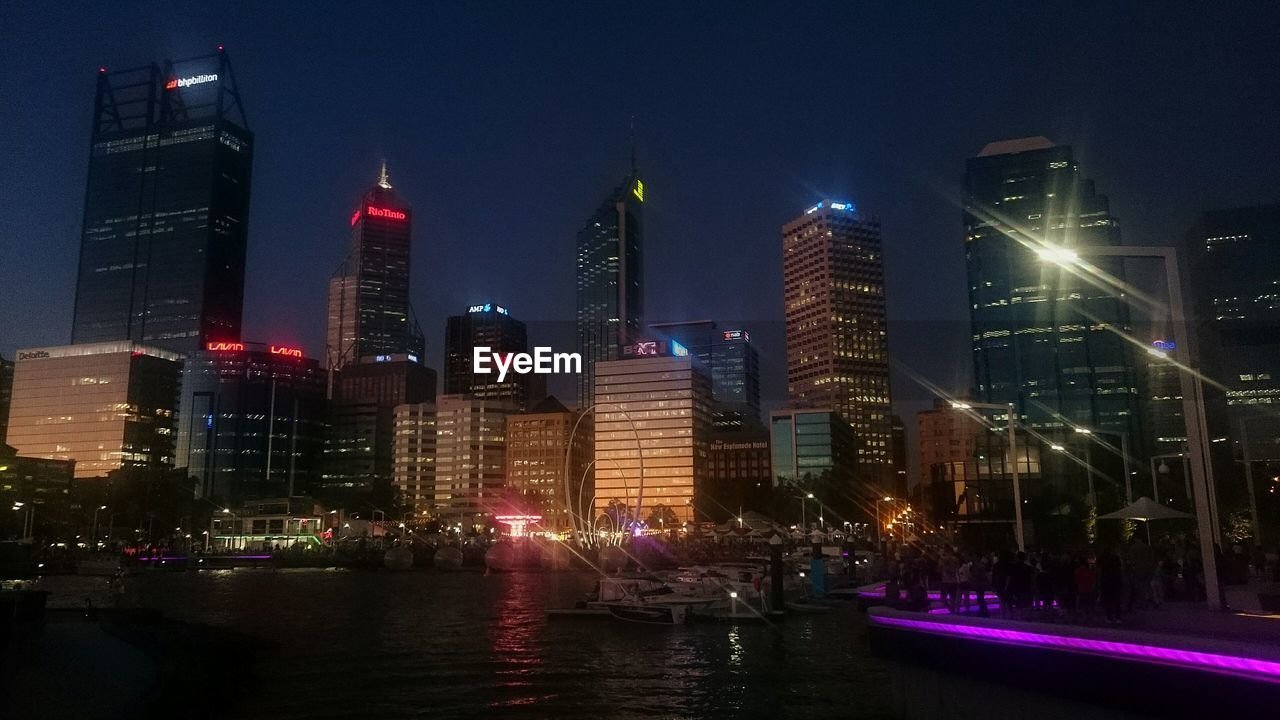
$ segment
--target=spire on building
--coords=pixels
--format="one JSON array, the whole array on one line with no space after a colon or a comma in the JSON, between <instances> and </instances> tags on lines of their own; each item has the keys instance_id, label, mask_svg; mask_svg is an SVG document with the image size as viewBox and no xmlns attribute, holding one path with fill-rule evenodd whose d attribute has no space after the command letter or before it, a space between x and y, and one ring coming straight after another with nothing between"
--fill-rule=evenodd
<instances>
[{"instance_id":1,"label":"spire on building","mask_svg":"<svg viewBox=\"0 0 1280 720\"><path fill-rule=\"evenodd\" d=\"M392 189L387 170L386 160L382 159L380 174L377 184L381 188L389 190Z\"/></svg>"}]
</instances>

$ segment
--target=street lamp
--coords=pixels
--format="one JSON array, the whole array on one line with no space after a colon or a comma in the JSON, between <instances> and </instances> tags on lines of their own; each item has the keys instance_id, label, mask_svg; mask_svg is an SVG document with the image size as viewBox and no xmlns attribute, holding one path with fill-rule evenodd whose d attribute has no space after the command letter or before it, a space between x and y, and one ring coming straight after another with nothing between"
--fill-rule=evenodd
<instances>
[{"instance_id":1,"label":"street lamp","mask_svg":"<svg viewBox=\"0 0 1280 720\"><path fill-rule=\"evenodd\" d=\"M92 540L91 544L94 552L97 552L98 543L97 539L98 535L98 515L99 511L107 509L107 505L101 505L100 507L95 508L93 516L93 525Z\"/></svg>"},{"instance_id":2,"label":"street lamp","mask_svg":"<svg viewBox=\"0 0 1280 720\"><path fill-rule=\"evenodd\" d=\"M952 401L952 408L964 410L981 409L1008 410L1007 427L1010 461L1008 465L1013 487L1015 519L1015 538L1019 551L1025 551L1025 541L1020 480L1018 472L1018 457L1016 443L1015 423L1016 417L1014 403L994 403L962 402Z\"/></svg>"},{"instance_id":3,"label":"street lamp","mask_svg":"<svg viewBox=\"0 0 1280 720\"><path fill-rule=\"evenodd\" d=\"M1217 542L1216 494L1212 469L1207 456L1208 441L1205 425L1201 378L1192 371L1189 349L1189 333L1183 301L1180 275L1176 249L1171 247L1113 246L1083 246L1072 249L1050 246L1035 249L1040 258L1066 268L1079 265L1080 253L1096 256L1120 258L1149 258L1162 260L1165 271L1172 323L1174 364L1178 367L1188 442L1188 456L1205 579L1206 593L1210 606L1215 609L1222 609L1215 549Z\"/></svg>"},{"instance_id":4,"label":"street lamp","mask_svg":"<svg viewBox=\"0 0 1280 720\"><path fill-rule=\"evenodd\" d=\"M879 508L881 502L891 502L895 499L890 496L875 499L875 514L876 536L877 544L883 544L881 514Z\"/></svg>"},{"instance_id":5,"label":"street lamp","mask_svg":"<svg viewBox=\"0 0 1280 720\"><path fill-rule=\"evenodd\" d=\"M1076 426L1075 432L1086 436L1107 435L1118 437L1120 442L1120 452L1122 460L1125 484L1126 504L1131 504L1133 500L1132 491L1132 473L1130 469L1130 458L1128 450L1127 434L1122 432L1109 430L1097 430Z\"/></svg>"}]
</instances>

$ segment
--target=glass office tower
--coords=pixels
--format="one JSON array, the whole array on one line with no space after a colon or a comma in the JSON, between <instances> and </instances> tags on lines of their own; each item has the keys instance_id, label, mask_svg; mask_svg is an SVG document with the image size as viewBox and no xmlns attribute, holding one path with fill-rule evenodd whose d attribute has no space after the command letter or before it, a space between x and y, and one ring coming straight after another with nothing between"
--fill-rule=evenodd
<instances>
[{"instance_id":1,"label":"glass office tower","mask_svg":"<svg viewBox=\"0 0 1280 720\"><path fill-rule=\"evenodd\" d=\"M1074 426L1129 434L1131 448L1139 447L1138 399L1134 357L1125 336L1131 331L1129 313L1118 288L1041 259L1035 247L1119 246L1120 227L1110 212L1107 197L1096 192L1092 181L1082 177L1069 146L1058 146L1041 137L991 143L968 161L964 183L965 241L977 399L987 403L1014 403L1022 423L1040 433L1071 433ZM1090 257L1087 262L1123 282L1124 265L1119 258Z\"/></svg>"},{"instance_id":2,"label":"glass office tower","mask_svg":"<svg viewBox=\"0 0 1280 720\"><path fill-rule=\"evenodd\" d=\"M631 172L609 195L577 234L576 251L576 334L577 350L583 359L583 371L579 377L577 399L581 407L588 407L593 399L595 366L598 362L620 358L620 348L641 331L643 317L642 208L645 190L633 160Z\"/></svg>"},{"instance_id":3,"label":"glass office tower","mask_svg":"<svg viewBox=\"0 0 1280 720\"><path fill-rule=\"evenodd\" d=\"M228 57L221 49L213 55L111 72L102 69L98 75L72 334L73 344L128 340L179 352L194 352L208 342L240 339L253 145Z\"/></svg>"},{"instance_id":4,"label":"glass office tower","mask_svg":"<svg viewBox=\"0 0 1280 720\"><path fill-rule=\"evenodd\" d=\"M197 480L197 497L217 498L224 505L239 505L248 500L306 495L318 480L325 435L325 411L326 375L318 360L304 357L300 349L268 343L210 342L204 351L189 355L184 371L179 419L176 465Z\"/></svg>"},{"instance_id":5,"label":"glass office tower","mask_svg":"<svg viewBox=\"0 0 1280 720\"><path fill-rule=\"evenodd\" d=\"M423 334L412 312L409 287L412 226L412 209L392 188L384 161L378 181L363 196L350 218L351 251L329 282L326 346L326 366L331 371L372 357L407 354L416 362L422 358L424 350Z\"/></svg>"},{"instance_id":6,"label":"glass office tower","mask_svg":"<svg viewBox=\"0 0 1280 720\"><path fill-rule=\"evenodd\" d=\"M452 395L459 394L479 399L510 402L523 411L541 401L546 395L546 376L537 374L509 372L500 382L496 370L488 374L473 373L474 348L481 347L488 348L490 354L529 353L526 324L510 316L509 308L493 303L481 303L470 306L465 314L448 317L446 326L444 372L444 394Z\"/></svg>"},{"instance_id":7,"label":"glass office tower","mask_svg":"<svg viewBox=\"0 0 1280 720\"><path fill-rule=\"evenodd\" d=\"M651 330L665 338L675 340L685 346L711 379L714 404L713 427L720 432L732 432L760 430L760 401L758 352L751 342L749 333L744 330L721 330L713 320L658 323L650 325Z\"/></svg>"}]
</instances>

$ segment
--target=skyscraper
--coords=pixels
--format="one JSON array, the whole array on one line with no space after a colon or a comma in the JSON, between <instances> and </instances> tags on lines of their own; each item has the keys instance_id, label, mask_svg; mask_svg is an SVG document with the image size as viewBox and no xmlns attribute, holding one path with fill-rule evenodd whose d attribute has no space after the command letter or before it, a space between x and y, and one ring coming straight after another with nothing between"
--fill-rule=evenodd
<instances>
[{"instance_id":1,"label":"skyscraper","mask_svg":"<svg viewBox=\"0 0 1280 720\"><path fill-rule=\"evenodd\" d=\"M99 69L71 342L133 341L178 352L198 351L208 341L235 341L240 339L253 144L227 54L220 49L212 55L110 72Z\"/></svg>"},{"instance_id":2,"label":"skyscraper","mask_svg":"<svg viewBox=\"0 0 1280 720\"><path fill-rule=\"evenodd\" d=\"M491 354L528 353L529 349L525 324L511 316L508 308L494 303L479 303L469 307L466 313L449 317L446 326L444 370L444 394L460 394L479 399L511 402L523 412L545 398L545 375L509 372L501 382L497 373L479 374L473 372L473 349L479 347L488 348Z\"/></svg>"},{"instance_id":3,"label":"skyscraper","mask_svg":"<svg viewBox=\"0 0 1280 720\"><path fill-rule=\"evenodd\" d=\"M318 481L325 436L325 412L326 374L316 359L303 357L301 349L270 343L212 342L201 352L189 354L183 375L175 465L197 480L198 497L219 499L223 505L239 505L248 500L306 495Z\"/></svg>"},{"instance_id":4,"label":"skyscraper","mask_svg":"<svg viewBox=\"0 0 1280 720\"><path fill-rule=\"evenodd\" d=\"M364 194L349 220L352 241L348 256L330 279L328 297L328 319L326 341L326 365L331 371L366 358L403 354L411 355L415 362L422 358L424 350L423 334L412 312L409 287L412 226L412 209L392 188L384 161L377 182Z\"/></svg>"},{"instance_id":5,"label":"skyscraper","mask_svg":"<svg viewBox=\"0 0 1280 720\"><path fill-rule=\"evenodd\" d=\"M1218 392L1228 411L1212 434L1217 437L1231 435L1239 444L1247 435L1251 460L1280 460L1280 419L1273 410L1280 405L1280 204L1205 212L1192 233L1191 266L1202 369L1210 379L1225 386L1225 398Z\"/></svg>"},{"instance_id":6,"label":"skyscraper","mask_svg":"<svg viewBox=\"0 0 1280 720\"><path fill-rule=\"evenodd\" d=\"M882 493L891 476L891 447L890 392L883 265L880 221L859 213L853 203L823 200L782 228L785 317L787 340L788 395L791 406L834 409L853 429L859 479L876 484L876 493Z\"/></svg>"},{"instance_id":7,"label":"skyscraper","mask_svg":"<svg viewBox=\"0 0 1280 720\"><path fill-rule=\"evenodd\" d=\"M1092 181L1082 177L1069 146L1057 146L1041 136L991 143L967 163L963 214L977 398L985 403L1014 403L1022 423L1039 433L1070 433L1075 425L1093 430L1127 433L1132 441L1138 441L1137 383L1133 356L1124 334L1130 333L1129 312L1116 287L1040 259L1038 247L1119 246L1121 233L1105 196L1096 192ZM1125 277L1121 259L1090 257L1089 263L1120 281Z\"/></svg>"},{"instance_id":8,"label":"skyscraper","mask_svg":"<svg viewBox=\"0 0 1280 720\"><path fill-rule=\"evenodd\" d=\"M661 525L668 521L686 522L694 520L694 510L705 478L710 434L711 387L710 380L684 348L675 342L644 340L622 348L623 359L602 362L597 366L595 398L601 405L594 411L595 503L590 522L608 515L615 524L626 525L628 512L631 520ZM638 502L642 505L638 517L634 514Z\"/></svg>"},{"instance_id":9,"label":"skyscraper","mask_svg":"<svg viewBox=\"0 0 1280 720\"><path fill-rule=\"evenodd\" d=\"M633 151L631 171L595 211L577 235L576 306L577 349L583 360L584 367L578 382L578 404L585 409L593 400L595 363L619 358L620 348L641 331L643 322L642 207L646 190L636 168Z\"/></svg>"},{"instance_id":10,"label":"skyscraper","mask_svg":"<svg viewBox=\"0 0 1280 720\"><path fill-rule=\"evenodd\" d=\"M417 359L406 354L379 355L349 364L331 374L331 401L329 405L329 424L318 496L337 501L353 494L389 492L393 481L395 416L397 406L433 401L436 396L436 372L422 365Z\"/></svg>"},{"instance_id":11,"label":"skyscraper","mask_svg":"<svg viewBox=\"0 0 1280 720\"><path fill-rule=\"evenodd\" d=\"M674 340L685 346L711 379L714 404L713 413L713 428L722 432L754 431L763 430L760 418L759 361L757 349L752 345L749 333L744 330L721 330L713 320L657 323L649 325L652 330L663 337Z\"/></svg>"}]
</instances>

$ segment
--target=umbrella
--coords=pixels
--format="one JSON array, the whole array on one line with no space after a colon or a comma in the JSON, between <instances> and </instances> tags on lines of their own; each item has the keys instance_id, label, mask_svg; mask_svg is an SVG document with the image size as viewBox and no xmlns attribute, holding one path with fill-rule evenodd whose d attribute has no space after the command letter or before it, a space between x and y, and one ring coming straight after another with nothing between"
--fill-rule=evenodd
<instances>
[{"instance_id":1,"label":"umbrella","mask_svg":"<svg viewBox=\"0 0 1280 720\"><path fill-rule=\"evenodd\" d=\"M1148 497L1144 496L1129 505L1114 512L1099 516L1098 519L1115 519L1120 520L1131 519L1144 521L1147 529L1148 544L1151 543L1150 521L1155 520L1181 519L1194 517L1192 515L1166 507Z\"/></svg>"},{"instance_id":2,"label":"umbrella","mask_svg":"<svg viewBox=\"0 0 1280 720\"><path fill-rule=\"evenodd\" d=\"M1148 497L1143 496L1131 504L1114 512L1099 516L1098 519L1111 519L1115 520L1132 519L1145 521L1189 518L1194 517L1190 514L1169 508L1160 504Z\"/></svg>"}]
</instances>

